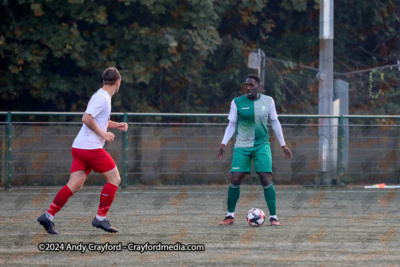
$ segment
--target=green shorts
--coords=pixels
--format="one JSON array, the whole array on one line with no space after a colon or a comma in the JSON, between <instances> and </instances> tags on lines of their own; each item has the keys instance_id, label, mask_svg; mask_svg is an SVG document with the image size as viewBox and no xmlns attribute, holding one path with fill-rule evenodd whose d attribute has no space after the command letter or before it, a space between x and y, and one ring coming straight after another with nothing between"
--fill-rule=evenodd
<instances>
[{"instance_id":1,"label":"green shorts","mask_svg":"<svg viewBox=\"0 0 400 267\"><path fill-rule=\"evenodd\" d=\"M235 147L234 149L231 168L231 172L240 172L251 173L252 168L251 163L252 158L253 161L255 172L267 172L272 173L272 157L270 147L270 143L266 142L265 144L254 147L248 148L239 148Z\"/></svg>"}]
</instances>

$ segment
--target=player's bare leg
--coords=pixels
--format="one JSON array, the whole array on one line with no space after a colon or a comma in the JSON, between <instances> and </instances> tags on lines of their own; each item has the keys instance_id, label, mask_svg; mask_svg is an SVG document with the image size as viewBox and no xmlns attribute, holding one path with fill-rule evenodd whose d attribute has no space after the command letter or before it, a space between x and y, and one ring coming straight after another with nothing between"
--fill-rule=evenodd
<instances>
[{"instance_id":1,"label":"player's bare leg","mask_svg":"<svg viewBox=\"0 0 400 267\"><path fill-rule=\"evenodd\" d=\"M54 224L53 222L55 214L65 205L70 197L75 193L81 189L87 177L84 170L79 170L71 174L69 182L58 192L52 203L48 209L47 212L42 215L37 219L39 223L43 226L48 233L53 234L59 234L54 228Z\"/></svg>"},{"instance_id":2,"label":"player's bare leg","mask_svg":"<svg viewBox=\"0 0 400 267\"><path fill-rule=\"evenodd\" d=\"M264 192L264 196L267 203L270 214L269 221L270 219L270 225L273 226L279 226L280 224L278 221L276 214L276 193L273 185L272 178L272 173L258 172L258 173L262 187L263 185Z\"/></svg>"},{"instance_id":3,"label":"player's bare leg","mask_svg":"<svg viewBox=\"0 0 400 267\"><path fill-rule=\"evenodd\" d=\"M67 185L72 192L74 194L80 190L83 186L87 178L87 176L83 169L75 172L70 175L70 179Z\"/></svg>"},{"instance_id":4,"label":"player's bare leg","mask_svg":"<svg viewBox=\"0 0 400 267\"><path fill-rule=\"evenodd\" d=\"M239 198L240 194L240 186L246 173L242 172L232 172L231 175L231 182L228 191L227 205L228 209L228 213L224 220L220 222L220 225L230 225L234 223L234 215L236 204Z\"/></svg>"},{"instance_id":5,"label":"player's bare leg","mask_svg":"<svg viewBox=\"0 0 400 267\"><path fill-rule=\"evenodd\" d=\"M116 166L115 168L109 171L101 174L105 177L107 182L103 189L101 193L100 200L99 208L96 217L93 219L92 224L94 227L102 229L108 232L115 233L119 231L110 225L109 221L106 218L107 213L114 199L115 194L121 181L120 175Z\"/></svg>"}]
</instances>

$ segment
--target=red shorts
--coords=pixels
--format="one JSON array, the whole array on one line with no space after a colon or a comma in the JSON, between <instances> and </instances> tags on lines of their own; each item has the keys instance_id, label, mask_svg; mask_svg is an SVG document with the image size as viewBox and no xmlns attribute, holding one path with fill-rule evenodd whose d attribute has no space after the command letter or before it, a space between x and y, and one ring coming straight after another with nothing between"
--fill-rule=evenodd
<instances>
[{"instance_id":1,"label":"red shorts","mask_svg":"<svg viewBox=\"0 0 400 267\"><path fill-rule=\"evenodd\" d=\"M93 170L99 173L104 173L111 170L117 166L114 161L105 149L102 148L98 149L92 149L92 150L72 148L71 151L73 158L71 169L71 173L81 170L84 170L87 176Z\"/></svg>"}]
</instances>

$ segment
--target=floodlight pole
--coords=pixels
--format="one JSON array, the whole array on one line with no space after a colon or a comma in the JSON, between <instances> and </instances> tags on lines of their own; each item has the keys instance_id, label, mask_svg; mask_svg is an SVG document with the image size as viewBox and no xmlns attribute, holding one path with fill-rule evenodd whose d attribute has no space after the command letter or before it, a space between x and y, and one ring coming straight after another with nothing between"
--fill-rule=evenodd
<instances>
[{"instance_id":1,"label":"floodlight pole","mask_svg":"<svg viewBox=\"0 0 400 267\"><path fill-rule=\"evenodd\" d=\"M319 82L319 98L318 113L321 115L333 115L333 43L334 35L333 31L334 19L333 13L334 5L334 0L320 0L320 34L319 72L317 75ZM333 124L332 119L328 118L324 119L319 119L319 146L320 178L318 182L319 184L324 185L331 184L334 178L333 145Z\"/></svg>"}]
</instances>

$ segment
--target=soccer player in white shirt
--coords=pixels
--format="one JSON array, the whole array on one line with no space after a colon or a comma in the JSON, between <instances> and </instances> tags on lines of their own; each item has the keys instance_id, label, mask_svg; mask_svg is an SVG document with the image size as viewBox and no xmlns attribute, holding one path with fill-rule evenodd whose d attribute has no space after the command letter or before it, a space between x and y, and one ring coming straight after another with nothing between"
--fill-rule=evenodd
<instances>
[{"instance_id":1,"label":"soccer player in white shirt","mask_svg":"<svg viewBox=\"0 0 400 267\"><path fill-rule=\"evenodd\" d=\"M119 72L116 68L108 68L102 73L103 85L91 98L82 119L83 124L79 133L73 143L71 151L73 158L71 169L70 181L59 191L46 213L45 213L38 218L38 222L42 225L49 234L59 234L54 228L53 220L55 215L66 203L73 194L80 190L87 178L91 170L102 174L105 178L107 182L102 191L100 197L100 202L98 211L92 222L93 227L99 228L112 233L119 232L116 228L112 227L106 218L106 215L113 201L117 189L121 180L118 170L114 161L108 153L103 147L106 141L113 142L115 137L113 133L107 131L108 127L127 132L128 126L126 123L119 123L109 120L111 112L111 99L114 94L118 92L121 84L121 76Z\"/></svg>"}]
</instances>

